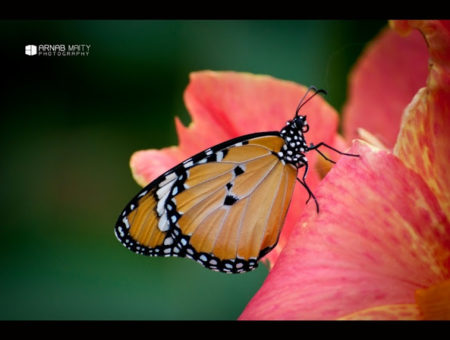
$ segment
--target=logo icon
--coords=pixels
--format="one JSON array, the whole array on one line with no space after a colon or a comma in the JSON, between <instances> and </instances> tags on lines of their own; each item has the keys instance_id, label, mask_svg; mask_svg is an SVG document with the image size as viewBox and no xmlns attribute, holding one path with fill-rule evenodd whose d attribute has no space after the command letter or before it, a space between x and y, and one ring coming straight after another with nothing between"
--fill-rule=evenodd
<instances>
[{"instance_id":1,"label":"logo icon","mask_svg":"<svg viewBox=\"0 0 450 340\"><path fill-rule=\"evenodd\" d=\"M29 56L33 56L37 54L37 49L36 45L26 45L25 48L25 54Z\"/></svg>"}]
</instances>

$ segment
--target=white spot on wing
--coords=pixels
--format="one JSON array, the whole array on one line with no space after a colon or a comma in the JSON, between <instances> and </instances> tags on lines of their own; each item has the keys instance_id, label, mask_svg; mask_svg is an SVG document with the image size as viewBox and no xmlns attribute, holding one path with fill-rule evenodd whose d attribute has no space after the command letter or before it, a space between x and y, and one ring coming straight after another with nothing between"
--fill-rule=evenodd
<instances>
[{"instance_id":1,"label":"white spot on wing","mask_svg":"<svg viewBox=\"0 0 450 340\"><path fill-rule=\"evenodd\" d=\"M159 187L162 187L176 179L176 174L172 172L173 173L168 174L164 180L159 184Z\"/></svg>"},{"instance_id":2,"label":"white spot on wing","mask_svg":"<svg viewBox=\"0 0 450 340\"><path fill-rule=\"evenodd\" d=\"M157 204L157 212L159 216L162 216L164 214L165 208L164 206L166 198L167 198L167 194L165 198L159 200Z\"/></svg>"},{"instance_id":3,"label":"white spot on wing","mask_svg":"<svg viewBox=\"0 0 450 340\"><path fill-rule=\"evenodd\" d=\"M173 238L169 237L164 240L164 245L169 246L167 245L172 245L173 243Z\"/></svg>"},{"instance_id":4,"label":"white spot on wing","mask_svg":"<svg viewBox=\"0 0 450 340\"><path fill-rule=\"evenodd\" d=\"M141 197L145 195L145 193L146 195L148 191L146 190L142 192L137 196L140 197Z\"/></svg>"},{"instance_id":5,"label":"white spot on wing","mask_svg":"<svg viewBox=\"0 0 450 340\"><path fill-rule=\"evenodd\" d=\"M125 225L126 229L129 229L130 227L129 222L127 218L128 217L124 217L122 220Z\"/></svg>"},{"instance_id":6,"label":"white spot on wing","mask_svg":"<svg viewBox=\"0 0 450 340\"><path fill-rule=\"evenodd\" d=\"M161 230L159 231L166 232L169 228L169 224L167 219L167 215L165 214L163 215L162 215L158 223L158 228Z\"/></svg>"},{"instance_id":7,"label":"white spot on wing","mask_svg":"<svg viewBox=\"0 0 450 340\"><path fill-rule=\"evenodd\" d=\"M167 196L171 188L171 182L159 188L156 193L159 200L167 198Z\"/></svg>"},{"instance_id":8,"label":"white spot on wing","mask_svg":"<svg viewBox=\"0 0 450 340\"><path fill-rule=\"evenodd\" d=\"M216 160L217 162L221 162L223 159L223 152L221 151L219 152L217 152L216 156Z\"/></svg>"},{"instance_id":9,"label":"white spot on wing","mask_svg":"<svg viewBox=\"0 0 450 340\"><path fill-rule=\"evenodd\" d=\"M121 238L122 237L125 235L121 226L120 225L117 229L118 232Z\"/></svg>"},{"instance_id":10,"label":"white spot on wing","mask_svg":"<svg viewBox=\"0 0 450 340\"><path fill-rule=\"evenodd\" d=\"M187 168L192 167L193 165L193 161L191 160L184 162L184 167Z\"/></svg>"}]
</instances>

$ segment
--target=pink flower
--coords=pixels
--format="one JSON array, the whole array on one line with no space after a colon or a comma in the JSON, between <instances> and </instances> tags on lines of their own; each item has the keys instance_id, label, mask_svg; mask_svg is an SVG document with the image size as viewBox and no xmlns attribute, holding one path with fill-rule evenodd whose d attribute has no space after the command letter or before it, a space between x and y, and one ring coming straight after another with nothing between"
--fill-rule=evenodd
<instances>
[{"instance_id":1,"label":"pink flower","mask_svg":"<svg viewBox=\"0 0 450 340\"><path fill-rule=\"evenodd\" d=\"M271 270L265 282L243 312L239 319L450 319L450 176L446 174L450 158L450 85L449 70L450 22L421 21L407 22L394 22L368 48L358 63L350 79L350 97L344 111L345 140L337 134L338 115L320 96L304 107L311 128L306 137L312 143L324 142L339 149L359 154L360 158L343 157L327 174L317 171L324 167L315 153L308 153L311 171L306 180L320 202L321 213L317 215L313 202L303 205L308 195L300 185L296 187L278 246L266 257L270 262ZM132 157L130 163L134 178L143 186L166 170L196 153L225 140L252 132L278 130L292 117L299 100L307 89L303 86L271 77L244 73L204 71L193 73L185 94L185 101L193 122L186 129L177 118L176 124L180 145L160 150L137 151Z\"/></svg>"},{"instance_id":2,"label":"pink flower","mask_svg":"<svg viewBox=\"0 0 450 340\"><path fill-rule=\"evenodd\" d=\"M239 319L450 319L450 177L447 173L450 160L450 134L446 131L450 124L450 22L425 21L405 22L391 22L395 30L406 35L416 28L422 33L428 46L430 65L425 87L415 91L414 85L422 86L420 76L410 74L424 69L423 48L416 33L405 38L395 37L396 32L386 31L368 48L351 77L351 96L345 112L345 128L347 135L356 136L356 127L363 127L371 132L361 134L379 145L383 144L388 148L381 148L355 140L349 152L361 154L361 159L343 158L328 174L316 189L316 196L320 200L322 212L318 216L308 209L302 214L278 260L261 288L246 307ZM407 106L404 99L417 92Z\"/></svg>"},{"instance_id":3,"label":"pink flower","mask_svg":"<svg viewBox=\"0 0 450 340\"><path fill-rule=\"evenodd\" d=\"M269 76L246 73L205 71L191 73L190 82L184 94L185 103L192 117L192 123L186 129L178 119L175 120L180 145L159 150L145 150L134 153L131 158L130 165L134 177L138 184L144 186L168 169L197 153L226 140L246 134L264 131L278 131L294 116L297 105L307 88L292 82L279 80ZM338 148L343 148L344 142L337 133L338 115L319 95L307 104L308 122L311 128L307 135L308 142L318 143L322 141ZM265 257L273 263L281 250L305 206L308 195L303 187L297 185L290 205L296 209L289 209L277 247ZM307 182L310 188L314 191L321 178L320 174L314 169L318 157L312 152L308 157L311 169L308 173ZM314 202L310 201L311 206L315 212ZM335 153L332 158L339 159Z\"/></svg>"}]
</instances>

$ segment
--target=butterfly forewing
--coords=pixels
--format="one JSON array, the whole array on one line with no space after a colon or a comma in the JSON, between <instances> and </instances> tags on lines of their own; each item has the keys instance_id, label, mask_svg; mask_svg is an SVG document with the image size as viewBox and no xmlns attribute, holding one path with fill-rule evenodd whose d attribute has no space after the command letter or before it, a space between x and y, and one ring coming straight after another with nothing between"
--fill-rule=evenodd
<instances>
[{"instance_id":1,"label":"butterfly forewing","mask_svg":"<svg viewBox=\"0 0 450 340\"><path fill-rule=\"evenodd\" d=\"M119 218L115 229L117 238L128 248L138 253L153 256L176 256L192 258L206 267L214 270L233 273L249 271L257 267L257 260L276 245L293 192L297 171L296 167L281 160L277 155L285 143L277 131L244 136L218 145L196 155L163 174L142 190L127 206Z\"/></svg>"}]
</instances>

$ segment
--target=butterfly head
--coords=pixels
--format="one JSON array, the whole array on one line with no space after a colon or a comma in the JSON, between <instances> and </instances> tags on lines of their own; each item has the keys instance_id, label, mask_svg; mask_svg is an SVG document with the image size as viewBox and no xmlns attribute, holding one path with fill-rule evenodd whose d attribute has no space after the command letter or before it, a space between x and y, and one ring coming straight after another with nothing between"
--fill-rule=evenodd
<instances>
[{"instance_id":1,"label":"butterfly head","mask_svg":"<svg viewBox=\"0 0 450 340\"><path fill-rule=\"evenodd\" d=\"M309 131L309 126L306 119L306 115L298 115L300 116L296 116L293 120L293 122L297 128L298 129L302 131L302 133L305 133Z\"/></svg>"},{"instance_id":2,"label":"butterfly head","mask_svg":"<svg viewBox=\"0 0 450 340\"><path fill-rule=\"evenodd\" d=\"M306 145L304 138L304 133L309 132L309 126L305 115L299 115L288 121L285 126L280 133L285 140L289 145L292 141L300 147L302 143Z\"/></svg>"}]
</instances>

